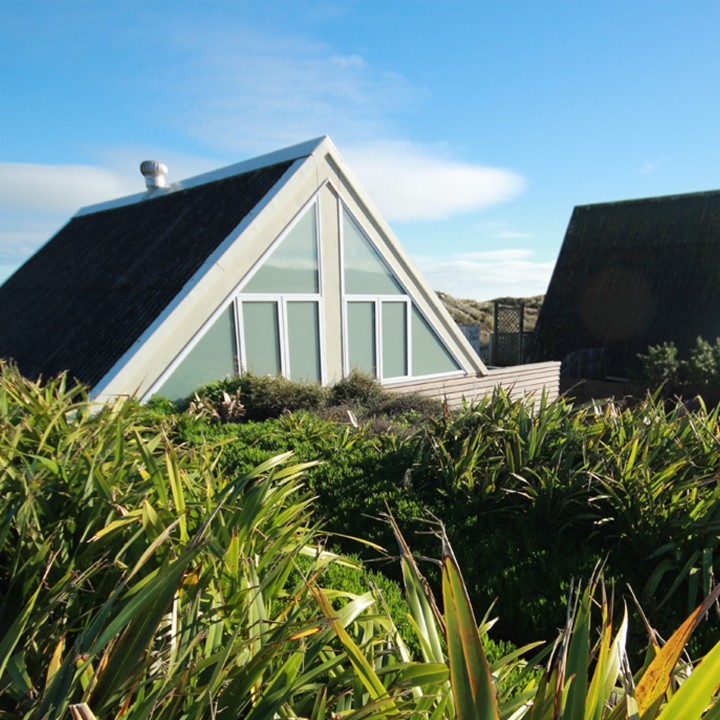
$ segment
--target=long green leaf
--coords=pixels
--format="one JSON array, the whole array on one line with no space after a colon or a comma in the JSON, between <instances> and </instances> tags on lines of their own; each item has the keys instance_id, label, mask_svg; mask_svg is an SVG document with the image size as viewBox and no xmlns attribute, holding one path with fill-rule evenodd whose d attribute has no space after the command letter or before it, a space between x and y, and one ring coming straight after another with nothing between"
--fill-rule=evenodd
<instances>
[{"instance_id":1,"label":"long green leaf","mask_svg":"<svg viewBox=\"0 0 720 720\"><path fill-rule=\"evenodd\" d=\"M720 595L720 584L673 634L664 646L659 651L637 684L636 695L640 717L644 720L655 717L655 711L670 683L674 669L692 633L708 610Z\"/></svg>"},{"instance_id":2,"label":"long green leaf","mask_svg":"<svg viewBox=\"0 0 720 720\"><path fill-rule=\"evenodd\" d=\"M331 624L356 673L358 678L369 694L373 701L377 701L378 707L378 713L382 708L382 713L377 716L382 718L386 715L396 715L398 711L393 700L389 696L386 689L375 671L339 620L337 612L333 609L321 588L310 586L320 608Z\"/></svg>"},{"instance_id":3,"label":"long green leaf","mask_svg":"<svg viewBox=\"0 0 720 720\"><path fill-rule=\"evenodd\" d=\"M720 688L720 642L718 642L683 683L664 708L659 716L658 720L699 720L704 717L712 699L717 693Z\"/></svg>"},{"instance_id":4,"label":"long green leaf","mask_svg":"<svg viewBox=\"0 0 720 720\"><path fill-rule=\"evenodd\" d=\"M447 638L448 658L452 688L458 720L499 720L499 714L493 682L473 612L461 574L447 542L443 542L442 589Z\"/></svg>"}]
</instances>

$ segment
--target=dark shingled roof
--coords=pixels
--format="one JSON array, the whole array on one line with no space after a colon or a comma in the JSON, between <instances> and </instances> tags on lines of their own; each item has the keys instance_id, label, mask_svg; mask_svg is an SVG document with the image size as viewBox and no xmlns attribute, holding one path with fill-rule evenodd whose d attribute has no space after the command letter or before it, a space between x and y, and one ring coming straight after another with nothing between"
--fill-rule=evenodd
<instances>
[{"instance_id":1,"label":"dark shingled roof","mask_svg":"<svg viewBox=\"0 0 720 720\"><path fill-rule=\"evenodd\" d=\"M290 160L222 179L74 218L0 287L0 357L12 358L27 377L52 376L64 370L90 387L96 385L177 295L205 261L239 223L252 211L292 164Z\"/></svg>"},{"instance_id":2,"label":"dark shingled roof","mask_svg":"<svg viewBox=\"0 0 720 720\"><path fill-rule=\"evenodd\" d=\"M607 374L623 374L636 363L636 353L645 352L650 345L672 340L682 353L694 344L698 335L712 341L720 335L720 191L575 207L537 324L533 344L533 360L563 360L573 351L591 348L606 348Z\"/></svg>"}]
</instances>

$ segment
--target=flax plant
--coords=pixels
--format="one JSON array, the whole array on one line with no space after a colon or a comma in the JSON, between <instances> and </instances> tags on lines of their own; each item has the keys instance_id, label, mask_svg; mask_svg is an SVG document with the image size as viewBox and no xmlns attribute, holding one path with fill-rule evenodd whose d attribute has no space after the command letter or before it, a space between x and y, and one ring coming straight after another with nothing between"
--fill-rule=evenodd
<instances>
[{"instance_id":1,"label":"flax plant","mask_svg":"<svg viewBox=\"0 0 720 720\"><path fill-rule=\"evenodd\" d=\"M309 513L310 498L300 483L300 474L308 465L288 465L289 454L277 456L238 478L217 473L217 449L174 447L163 430L144 427L136 405L124 401L95 415L82 391L63 377L45 384L27 382L12 367L3 366L0 381L0 519L0 571L5 590L0 603L0 716L4 718L62 718L84 706L98 718L208 718L216 716L254 718L323 716L322 708L351 709L385 702L376 686L371 690L359 683L358 651L351 652L356 634L364 627L363 652L374 654L377 667L396 661L386 650L391 622L377 613L373 596L339 597L321 587L325 565L342 560L322 549Z\"/></svg>"},{"instance_id":2,"label":"flax plant","mask_svg":"<svg viewBox=\"0 0 720 720\"><path fill-rule=\"evenodd\" d=\"M400 562L420 655L414 658L376 592L353 594L323 584L327 564L346 561L324 550L310 512L312 500L300 481L309 464L292 465L289 453L270 459L248 473L232 477L218 472L218 447L175 445L164 427L146 427L135 403L125 401L95 414L82 391L62 377L44 384L27 382L11 366L0 366L0 578L6 591L0 602L0 719L73 718L185 719L240 718L244 720L406 718L416 720L576 720L719 719L720 642L700 661L692 664L683 654L692 632L718 598L716 588L663 645L653 632L645 666L633 673L625 646L627 615L616 625L612 607L597 576L570 596L567 626L556 644L527 659L536 646L523 647L490 664L482 642L492 623L486 618L477 622L465 583L444 530L440 526L442 603L437 603L398 527L390 520L400 546Z\"/></svg>"},{"instance_id":3,"label":"flax plant","mask_svg":"<svg viewBox=\"0 0 720 720\"><path fill-rule=\"evenodd\" d=\"M490 625L484 621L478 626L462 575L442 526L439 532L442 543L442 613L393 519L389 518L400 545L404 579L425 661L448 667L448 678L436 688L428 716L460 720L577 720L673 720L677 718L714 720L720 716L720 642L696 664L687 659L686 648L691 635L720 595L719 586L690 615L663 645L649 625L649 645L646 663L633 674L627 651L628 615L626 608L617 627L614 623L613 600L607 595L601 574L595 573L584 588L578 586L569 596L566 626L553 644L526 661L521 658L536 646L523 647L490 666L483 650L482 637ZM544 669L539 677L535 670L544 659Z\"/></svg>"}]
</instances>

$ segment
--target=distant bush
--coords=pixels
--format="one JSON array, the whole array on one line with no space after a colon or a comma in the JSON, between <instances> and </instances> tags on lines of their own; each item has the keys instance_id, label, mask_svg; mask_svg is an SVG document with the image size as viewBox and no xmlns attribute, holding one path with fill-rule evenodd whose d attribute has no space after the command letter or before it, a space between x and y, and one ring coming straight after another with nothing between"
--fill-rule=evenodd
<instances>
[{"instance_id":1,"label":"distant bush","mask_svg":"<svg viewBox=\"0 0 720 720\"><path fill-rule=\"evenodd\" d=\"M414 423L418 419L439 413L443 407L439 401L416 394L400 394L387 390L372 376L354 370L345 378L328 388L315 383L298 382L279 376L245 374L239 377L220 380L200 387L184 405L184 412L193 417L203 416L215 422L261 421L279 417L283 414L303 411L312 412L329 419L342 422L357 420L361 423L386 418L394 423ZM178 405L165 398L155 395L147 404L149 410L157 416L179 413ZM382 429L382 422L376 422L377 429Z\"/></svg>"},{"instance_id":2,"label":"distant bush","mask_svg":"<svg viewBox=\"0 0 720 720\"><path fill-rule=\"evenodd\" d=\"M416 415L426 416L435 415L442 411L442 403L435 399L415 394L401 394L387 390L372 376L353 370L349 375L331 387L328 402L329 407L349 407L359 415L360 419L382 416L397 418Z\"/></svg>"},{"instance_id":3,"label":"distant bush","mask_svg":"<svg viewBox=\"0 0 720 720\"><path fill-rule=\"evenodd\" d=\"M658 345L649 347L646 354L639 354L638 358L641 364L641 379L654 387L662 385L671 390L681 390L689 386L698 387L720 387L720 337L713 344L698 336L694 347L689 350L688 358L679 358L677 348L673 342L665 342Z\"/></svg>"},{"instance_id":4,"label":"distant bush","mask_svg":"<svg viewBox=\"0 0 720 720\"><path fill-rule=\"evenodd\" d=\"M680 366L677 347L671 342L665 342L659 345L649 347L646 354L638 354L638 359L641 364L641 379L653 387L664 385L678 385Z\"/></svg>"},{"instance_id":5,"label":"distant bush","mask_svg":"<svg viewBox=\"0 0 720 720\"><path fill-rule=\"evenodd\" d=\"M199 389L196 394L200 397L216 403L221 403L225 394L231 397L237 397L243 404L245 411L243 418L247 420L260 421L279 416L284 412L309 411L316 411L325 406L328 396L328 389L317 384L296 382L280 376L246 374L239 377L214 382Z\"/></svg>"}]
</instances>

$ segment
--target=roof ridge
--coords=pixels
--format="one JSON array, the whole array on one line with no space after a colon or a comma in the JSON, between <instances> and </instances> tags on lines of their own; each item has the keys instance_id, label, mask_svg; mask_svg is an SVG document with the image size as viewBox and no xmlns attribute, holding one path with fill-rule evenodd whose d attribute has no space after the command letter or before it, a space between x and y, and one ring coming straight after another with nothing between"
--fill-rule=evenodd
<instances>
[{"instance_id":1,"label":"roof ridge","mask_svg":"<svg viewBox=\"0 0 720 720\"><path fill-rule=\"evenodd\" d=\"M664 195L625 199L621 200L589 203L574 206L577 208L587 208L609 206L625 205L652 202L665 202L675 200L681 200L699 197L708 197L720 195L720 189L715 190L699 191L684 193L676 193Z\"/></svg>"},{"instance_id":2,"label":"roof ridge","mask_svg":"<svg viewBox=\"0 0 720 720\"><path fill-rule=\"evenodd\" d=\"M326 134L314 139L265 154L168 184L166 187L145 191L82 207L75 213L74 217L78 217L133 204L153 198L162 197L178 192L250 172L263 168L289 161L302 159L310 156L324 143L330 139Z\"/></svg>"}]
</instances>

